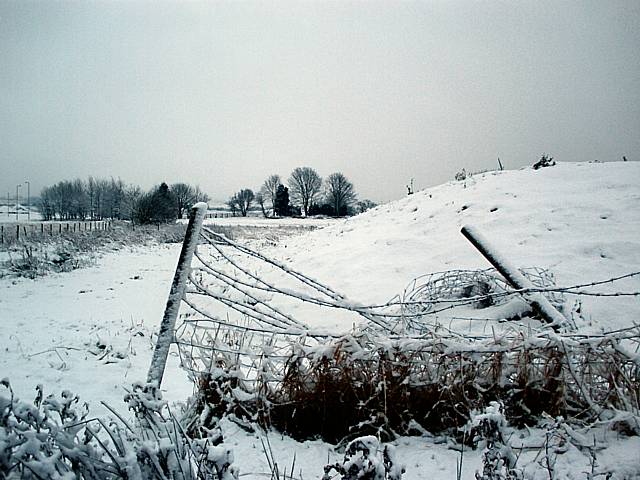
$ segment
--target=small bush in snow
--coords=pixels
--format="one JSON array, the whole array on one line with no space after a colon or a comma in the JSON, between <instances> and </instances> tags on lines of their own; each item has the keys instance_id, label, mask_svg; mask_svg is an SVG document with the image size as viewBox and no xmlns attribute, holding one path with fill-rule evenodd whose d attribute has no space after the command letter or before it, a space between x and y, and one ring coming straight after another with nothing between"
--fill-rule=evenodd
<instances>
[{"instance_id":1,"label":"small bush in snow","mask_svg":"<svg viewBox=\"0 0 640 480\"><path fill-rule=\"evenodd\" d=\"M544 153L541 158L533 165L533 170L537 170L541 168L548 167L556 165L556 163L553 159L553 157L548 156Z\"/></svg>"},{"instance_id":2,"label":"small bush in snow","mask_svg":"<svg viewBox=\"0 0 640 480\"><path fill-rule=\"evenodd\" d=\"M482 473L476 472L476 480L522 480L522 472L516 469L517 458L505 438L507 434L506 430L507 424L502 407L498 402L491 402L482 414L474 414L471 421L472 429L476 434L474 443L481 441L486 444L482 455L483 467Z\"/></svg>"},{"instance_id":3,"label":"small bush in snow","mask_svg":"<svg viewBox=\"0 0 640 480\"><path fill-rule=\"evenodd\" d=\"M381 446L377 438L373 436L364 436L353 440L347 446L343 462L325 466L323 480L330 480L338 477L331 475L334 470L341 480L400 480L405 472L405 467L397 462L395 448L391 445Z\"/></svg>"},{"instance_id":4,"label":"small bush in snow","mask_svg":"<svg viewBox=\"0 0 640 480\"><path fill-rule=\"evenodd\" d=\"M466 179L467 179L468 175L466 171L467 170L463 168L463 169L455 174L454 179L457 181L462 181Z\"/></svg>"}]
</instances>

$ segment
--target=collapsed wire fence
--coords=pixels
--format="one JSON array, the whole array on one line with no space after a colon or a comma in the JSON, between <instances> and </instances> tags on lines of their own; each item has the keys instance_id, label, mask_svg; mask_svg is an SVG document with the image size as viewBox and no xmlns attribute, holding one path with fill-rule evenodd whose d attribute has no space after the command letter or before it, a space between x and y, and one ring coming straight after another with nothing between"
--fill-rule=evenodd
<instances>
[{"instance_id":1,"label":"collapsed wire fence","mask_svg":"<svg viewBox=\"0 0 640 480\"><path fill-rule=\"evenodd\" d=\"M458 270L426 275L412 281L403 293L380 305L364 305L350 300L327 285L203 226L193 242L194 257L184 273L184 286L176 298L180 317L171 339L177 344L181 362L200 391L199 413L212 409L269 424L300 438L319 436L336 442L350 434L356 425L359 434L368 429L390 435L420 431L452 431L465 424L473 410L481 409L491 401L500 399L513 423L529 424L542 414L559 415L585 422L601 421L619 423L636 432L640 431L640 325L602 334L579 334L568 319L561 332L537 321L503 323L496 315L509 311L529 293L541 294L554 308L561 309L567 295L638 296L638 292L594 292L596 286L640 275L636 272L604 281L562 288L556 286L551 273L541 268L522 269L531 288L514 289L493 270ZM472 317L491 323L490 327L463 333L440 322L437 316L450 312L450 322L460 309L465 320L471 312L493 311L493 315ZM309 327L308 319L334 319L355 327L348 333L337 335Z\"/></svg>"}]
</instances>

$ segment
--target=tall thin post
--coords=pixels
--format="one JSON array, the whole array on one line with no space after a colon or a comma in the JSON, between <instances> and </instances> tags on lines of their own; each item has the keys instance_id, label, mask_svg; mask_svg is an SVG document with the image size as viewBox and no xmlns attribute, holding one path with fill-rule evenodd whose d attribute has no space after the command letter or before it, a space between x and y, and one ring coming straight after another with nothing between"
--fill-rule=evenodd
<instances>
[{"instance_id":1,"label":"tall thin post","mask_svg":"<svg viewBox=\"0 0 640 480\"><path fill-rule=\"evenodd\" d=\"M480 252L496 269L507 281L511 286L517 289L535 289L535 286L514 266L494 248L490 244L488 240L478 231L474 227L467 225L462 228L461 232ZM533 310L541 316L543 320L555 328L564 324L568 320L539 292L529 292L523 294L523 298L530 304Z\"/></svg>"},{"instance_id":2,"label":"tall thin post","mask_svg":"<svg viewBox=\"0 0 640 480\"><path fill-rule=\"evenodd\" d=\"M27 209L28 219L26 220L30 221L30 183L29 181L25 181L25 182L27 185L27 192L28 190L27 197Z\"/></svg>"},{"instance_id":3,"label":"tall thin post","mask_svg":"<svg viewBox=\"0 0 640 480\"><path fill-rule=\"evenodd\" d=\"M20 189L22 185L18 184L17 186L16 184L16 221L20 220L19 219L19 187Z\"/></svg>"},{"instance_id":4,"label":"tall thin post","mask_svg":"<svg viewBox=\"0 0 640 480\"><path fill-rule=\"evenodd\" d=\"M207 208L207 203L201 202L193 206L190 212L189 221L169 295L167 301L153 356L147 377L147 382L155 384L159 388L161 384L171 343L174 338L174 329L180 306L186 287L186 282L191 270L191 263L198 241L203 221Z\"/></svg>"}]
</instances>

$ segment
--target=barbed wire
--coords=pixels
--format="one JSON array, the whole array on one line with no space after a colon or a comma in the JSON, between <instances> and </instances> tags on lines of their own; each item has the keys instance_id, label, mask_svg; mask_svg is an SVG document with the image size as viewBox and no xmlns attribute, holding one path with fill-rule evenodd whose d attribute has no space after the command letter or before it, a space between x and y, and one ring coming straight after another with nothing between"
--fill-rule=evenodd
<instances>
[{"instance_id":1,"label":"barbed wire","mask_svg":"<svg viewBox=\"0 0 640 480\"><path fill-rule=\"evenodd\" d=\"M218 301L227 307L258 322L267 324L270 328L285 329L291 328L308 329L304 323L278 310L269 303L251 292L258 291L281 295L319 306L344 310L359 314L378 327L391 333L396 332L401 321L409 321L414 328L423 325L416 324L415 320L465 306L489 301L493 303L507 298L534 293L548 294L557 293L581 296L621 297L626 296L639 296L640 292L619 291L615 292L589 291L585 289L638 276L640 272L633 272L602 280L564 287L550 286L520 289L507 289L501 285L502 291L489 292L478 295L432 297L416 300L406 300L397 295L389 301L381 304L364 305L348 301L345 297L326 285L305 275L246 246L235 243L223 235L204 227L201 236L207 244L215 250L215 254L210 252L216 261L224 260L240 273L234 276L214 266L199 251L195 254L201 265L194 268L190 280L196 289L187 293L201 294ZM266 263L279 270L321 295L321 297L278 287L243 266L222 250L226 245L241 254ZM246 296L249 302L236 301L227 296L216 294L193 277L194 273L211 275L215 280ZM497 318L467 317L455 316L450 319L460 319L472 321L501 321ZM401 310L398 314L387 310L398 306ZM477 272L494 274L491 269ZM434 278L439 274L431 274L423 277ZM451 272L440 272L444 275Z\"/></svg>"}]
</instances>

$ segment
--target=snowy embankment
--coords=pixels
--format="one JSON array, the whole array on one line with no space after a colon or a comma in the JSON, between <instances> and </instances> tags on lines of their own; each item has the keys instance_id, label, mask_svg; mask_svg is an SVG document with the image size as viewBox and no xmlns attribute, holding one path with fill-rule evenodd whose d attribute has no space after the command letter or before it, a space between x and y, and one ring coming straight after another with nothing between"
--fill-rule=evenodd
<instances>
[{"instance_id":1,"label":"snowy embankment","mask_svg":"<svg viewBox=\"0 0 640 480\"><path fill-rule=\"evenodd\" d=\"M362 304L383 303L402 291L413 278L429 273L449 270L487 268L491 266L459 232L463 225L474 225L513 264L519 267L542 267L553 272L558 286L569 286L603 280L640 270L640 162L562 164L538 170L527 168L516 171L490 172L476 175L464 181L454 181L426 190L301 237L295 237L286 242L286 250L279 249L273 253L280 255L293 267L331 286L351 299ZM566 295L567 309L579 298L585 320L578 325L582 331L611 330L631 325L640 318L640 303L637 297L578 297ZM640 276L593 289L600 292L640 291Z\"/></svg>"}]
</instances>

